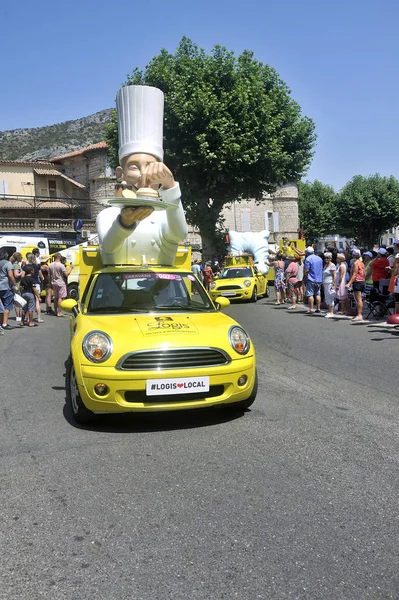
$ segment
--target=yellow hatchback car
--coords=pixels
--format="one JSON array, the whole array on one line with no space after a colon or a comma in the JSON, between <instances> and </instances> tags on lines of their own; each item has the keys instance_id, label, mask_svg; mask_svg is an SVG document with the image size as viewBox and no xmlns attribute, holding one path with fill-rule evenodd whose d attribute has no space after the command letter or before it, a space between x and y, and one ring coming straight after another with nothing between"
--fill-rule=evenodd
<instances>
[{"instance_id":1,"label":"yellow hatchback car","mask_svg":"<svg viewBox=\"0 0 399 600\"><path fill-rule=\"evenodd\" d=\"M80 300L67 299L62 302L62 308L71 314L71 352L67 374L67 400L76 422L87 423L98 413L147 412L184 410L220 406L247 408L254 402L257 390L257 380L254 347L248 335L238 323L219 311L230 303L224 297L212 301L201 284L190 271L179 268L116 266L94 270L84 283Z\"/></svg>"},{"instance_id":2,"label":"yellow hatchback car","mask_svg":"<svg viewBox=\"0 0 399 600\"><path fill-rule=\"evenodd\" d=\"M246 260L244 262L243 257L233 257L234 263L226 266L222 271L219 277L212 282L210 288L210 295L214 300L219 296L226 297L231 300L243 300L256 302L259 296L268 297L268 284L267 277L257 270L255 266Z\"/></svg>"}]
</instances>

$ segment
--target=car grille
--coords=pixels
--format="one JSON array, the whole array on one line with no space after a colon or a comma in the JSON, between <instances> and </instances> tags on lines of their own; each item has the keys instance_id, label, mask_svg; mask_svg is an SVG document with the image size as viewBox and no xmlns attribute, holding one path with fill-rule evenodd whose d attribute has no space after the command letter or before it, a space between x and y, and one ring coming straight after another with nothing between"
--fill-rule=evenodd
<instances>
[{"instance_id":1,"label":"car grille","mask_svg":"<svg viewBox=\"0 0 399 600\"><path fill-rule=\"evenodd\" d=\"M217 288L217 291L222 290L231 290L242 289L240 285L226 285L222 286L218 286Z\"/></svg>"},{"instance_id":2,"label":"car grille","mask_svg":"<svg viewBox=\"0 0 399 600\"><path fill-rule=\"evenodd\" d=\"M196 368L218 366L228 364L232 360L227 354L220 350L212 348L181 348L183 349L155 350L138 352L125 355L119 362L116 368L123 370L138 370L142 371L153 370L164 370L173 369L178 370L188 368Z\"/></svg>"},{"instance_id":3,"label":"car grille","mask_svg":"<svg viewBox=\"0 0 399 600\"><path fill-rule=\"evenodd\" d=\"M221 396L224 392L224 385L215 385L210 387L209 391L205 392L184 394L169 395L147 396L145 390L135 391L125 391L125 401L132 403L147 403L165 404L169 402L174 403L201 400Z\"/></svg>"}]
</instances>

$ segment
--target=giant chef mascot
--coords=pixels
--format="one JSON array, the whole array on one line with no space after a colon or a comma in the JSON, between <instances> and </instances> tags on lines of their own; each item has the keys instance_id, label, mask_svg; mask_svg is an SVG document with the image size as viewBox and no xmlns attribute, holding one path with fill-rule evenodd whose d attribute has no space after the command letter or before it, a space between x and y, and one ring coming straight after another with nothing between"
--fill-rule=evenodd
<instances>
[{"instance_id":1,"label":"giant chef mascot","mask_svg":"<svg viewBox=\"0 0 399 600\"><path fill-rule=\"evenodd\" d=\"M109 207L100 212L97 218L97 229L99 236L103 264L111 265L126 264L150 264L173 265L178 245L187 235L187 226L180 198L181 194L179 184L175 181L171 172L163 162L163 115L164 95L159 89L147 86L127 86L121 88L117 95L117 103L119 138L119 153L120 165L116 170L116 177L120 183L117 187L116 197L108 201Z\"/></svg>"}]
</instances>

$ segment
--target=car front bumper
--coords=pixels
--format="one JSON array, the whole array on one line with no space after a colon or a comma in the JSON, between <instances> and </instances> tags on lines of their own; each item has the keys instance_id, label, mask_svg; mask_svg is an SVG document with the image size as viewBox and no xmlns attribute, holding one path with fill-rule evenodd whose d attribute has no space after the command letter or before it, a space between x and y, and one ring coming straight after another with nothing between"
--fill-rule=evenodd
<instances>
[{"instance_id":1,"label":"car front bumper","mask_svg":"<svg viewBox=\"0 0 399 600\"><path fill-rule=\"evenodd\" d=\"M112 367L105 367L101 365L83 365L79 366L74 362L76 376L79 392L83 402L88 409L96 413L143 412L153 412L195 409L227 404L231 404L245 400L251 395L255 381L255 356L252 356L234 360L226 365L201 369L168 370L160 371L120 371ZM179 395L146 396L146 380L209 376L210 391L202 398L199 393ZM103 383L109 388L109 392L104 396L99 396L95 391L95 384ZM244 375L248 378L244 385L238 385L238 379Z\"/></svg>"},{"instance_id":2,"label":"car front bumper","mask_svg":"<svg viewBox=\"0 0 399 600\"><path fill-rule=\"evenodd\" d=\"M251 299L253 292L253 286L248 288L229 290L210 290L210 294L213 301L219 296L227 297L229 300L237 300L241 299L243 300L247 300Z\"/></svg>"}]
</instances>

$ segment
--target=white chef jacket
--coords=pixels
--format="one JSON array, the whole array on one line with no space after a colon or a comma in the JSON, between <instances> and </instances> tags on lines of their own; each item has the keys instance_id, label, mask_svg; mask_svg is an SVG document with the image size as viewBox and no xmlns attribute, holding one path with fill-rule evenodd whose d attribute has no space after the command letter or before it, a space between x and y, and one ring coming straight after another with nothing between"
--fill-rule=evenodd
<instances>
[{"instance_id":1,"label":"white chef jacket","mask_svg":"<svg viewBox=\"0 0 399 600\"><path fill-rule=\"evenodd\" d=\"M185 239L188 229L181 201L180 187L177 182L173 188L166 190L160 189L159 193L163 201L173 204L162 211L154 211L150 216L139 222L135 228L125 228L120 223L119 218L121 207L109 207L100 212L96 220L100 244L103 265L139 265L145 262L149 265L154 264L172 266L176 255L178 244ZM148 205L152 205L150 199Z\"/></svg>"}]
</instances>

